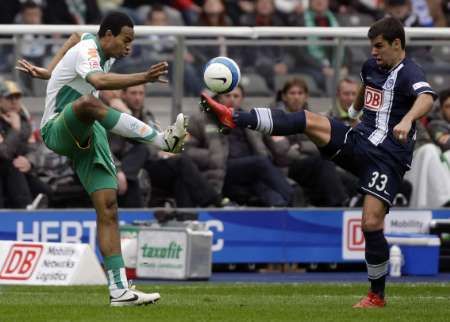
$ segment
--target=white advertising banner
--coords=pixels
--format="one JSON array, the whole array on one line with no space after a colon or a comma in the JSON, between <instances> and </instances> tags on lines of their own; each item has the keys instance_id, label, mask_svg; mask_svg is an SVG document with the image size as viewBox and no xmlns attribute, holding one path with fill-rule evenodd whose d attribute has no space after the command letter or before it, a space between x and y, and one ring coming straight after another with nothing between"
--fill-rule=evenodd
<instances>
[{"instance_id":1,"label":"white advertising banner","mask_svg":"<svg viewBox=\"0 0 450 322\"><path fill-rule=\"evenodd\" d=\"M429 224L432 218L432 211L410 210L391 210L385 219L385 226L384 230L386 234L393 233L428 233L429 229ZM362 210L353 210L349 211L344 211L343 216L342 245L342 255L343 259L352 260L364 260L364 256L365 242L361 227Z\"/></svg>"},{"instance_id":2,"label":"white advertising banner","mask_svg":"<svg viewBox=\"0 0 450 322\"><path fill-rule=\"evenodd\" d=\"M89 245L85 244L57 243L42 243L11 241L0 241L0 284L52 285L107 285L106 277L95 255Z\"/></svg>"},{"instance_id":3,"label":"white advertising banner","mask_svg":"<svg viewBox=\"0 0 450 322\"><path fill-rule=\"evenodd\" d=\"M139 232L138 241L138 251L136 273L137 277L156 278L181 279L186 278L187 272L186 264L187 260L187 233L184 231L149 231L143 230Z\"/></svg>"}]
</instances>

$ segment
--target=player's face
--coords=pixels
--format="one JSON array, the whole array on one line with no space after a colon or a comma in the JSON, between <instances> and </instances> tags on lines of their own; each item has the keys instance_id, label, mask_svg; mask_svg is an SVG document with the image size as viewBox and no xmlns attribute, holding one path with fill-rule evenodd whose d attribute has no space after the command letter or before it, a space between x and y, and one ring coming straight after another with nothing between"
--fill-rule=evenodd
<instances>
[{"instance_id":1,"label":"player's face","mask_svg":"<svg viewBox=\"0 0 450 322\"><path fill-rule=\"evenodd\" d=\"M123 26L120 32L116 37L112 37L112 41L110 49L110 56L116 58L122 58L130 54L131 50L131 44L134 39L134 32L133 28L127 26Z\"/></svg>"},{"instance_id":2,"label":"player's face","mask_svg":"<svg viewBox=\"0 0 450 322\"><path fill-rule=\"evenodd\" d=\"M122 91L122 98L128 107L132 112L139 112L144 108L145 89L144 85L138 85L136 86L130 87L124 91Z\"/></svg>"},{"instance_id":3,"label":"player's face","mask_svg":"<svg viewBox=\"0 0 450 322\"><path fill-rule=\"evenodd\" d=\"M296 112L302 110L305 106L307 102L308 96L306 92L302 87L298 86L291 86L287 91L287 92L282 95L282 98L285 104L287 109L292 112Z\"/></svg>"},{"instance_id":4,"label":"player's face","mask_svg":"<svg viewBox=\"0 0 450 322\"><path fill-rule=\"evenodd\" d=\"M345 82L342 82L338 90L338 99L342 108L346 110L347 110L354 101L356 98L357 93L358 89L358 85L357 84L344 81Z\"/></svg>"},{"instance_id":5,"label":"player's face","mask_svg":"<svg viewBox=\"0 0 450 322\"><path fill-rule=\"evenodd\" d=\"M371 54L376 60L377 65L385 69L389 69L393 67L400 61L402 52L400 39L396 39L390 44L384 39L382 35L380 35L375 38L371 40Z\"/></svg>"},{"instance_id":6,"label":"player's face","mask_svg":"<svg viewBox=\"0 0 450 322\"><path fill-rule=\"evenodd\" d=\"M446 99L442 105L441 108L442 117L448 122L450 122L450 97Z\"/></svg>"}]
</instances>

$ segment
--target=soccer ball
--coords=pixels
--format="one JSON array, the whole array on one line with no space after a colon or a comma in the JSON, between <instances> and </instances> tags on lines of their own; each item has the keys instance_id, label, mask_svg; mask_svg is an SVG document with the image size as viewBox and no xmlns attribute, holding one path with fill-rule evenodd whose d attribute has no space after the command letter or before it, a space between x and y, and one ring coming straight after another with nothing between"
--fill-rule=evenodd
<instances>
[{"instance_id":1,"label":"soccer ball","mask_svg":"<svg viewBox=\"0 0 450 322\"><path fill-rule=\"evenodd\" d=\"M236 87L240 80L240 70L236 62L229 58L225 57L217 57L212 59L205 65L204 76L204 81L206 86L213 92L219 94L227 93L231 91Z\"/></svg>"}]
</instances>

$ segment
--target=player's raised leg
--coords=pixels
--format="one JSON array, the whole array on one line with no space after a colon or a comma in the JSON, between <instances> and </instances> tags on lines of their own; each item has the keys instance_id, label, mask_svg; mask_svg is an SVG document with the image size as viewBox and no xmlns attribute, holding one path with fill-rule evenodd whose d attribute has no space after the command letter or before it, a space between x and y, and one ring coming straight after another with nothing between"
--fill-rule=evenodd
<instances>
[{"instance_id":1,"label":"player's raised leg","mask_svg":"<svg viewBox=\"0 0 450 322\"><path fill-rule=\"evenodd\" d=\"M388 271L389 255L389 251L388 244L383 232L384 221L387 211L385 203L379 199L366 193L363 206L362 228L366 243L365 250L365 256L368 274L368 278L371 284L370 289L367 296L363 298L352 307L357 308L376 308L383 307L387 304L384 299L385 282Z\"/></svg>"},{"instance_id":2,"label":"player's raised leg","mask_svg":"<svg viewBox=\"0 0 450 322\"><path fill-rule=\"evenodd\" d=\"M222 125L229 128L241 127L242 128L249 128L263 133L269 135L288 135L300 133L305 133L318 147L322 147L328 144L331 138L331 127L329 119L327 117L314 113L305 110L288 114L282 110L266 108L252 108L250 112L236 111L216 101L207 95L203 93L201 97L200 107L206 111L214 114Z\"/></svg>"},{"instance_id":3,"label":"player's raised leg","mask_svg":"<svg viewBox=\"0 0 450 322\"><path fill-rule=\"evenodd\" d=\"M92 95L88 95L80 98L73 103L73 109L75 114L80 121L86 124L91 124L96 120L107 130L113 133L145 143L152 143L158 146L162 149L170 152L177 153L181 151L186 133L187 120L183 114L179 114L174 124L168 127L164 132L160 132L136 118L128 114L120 112L107 106Z\"/></svg>"}]
</instances>

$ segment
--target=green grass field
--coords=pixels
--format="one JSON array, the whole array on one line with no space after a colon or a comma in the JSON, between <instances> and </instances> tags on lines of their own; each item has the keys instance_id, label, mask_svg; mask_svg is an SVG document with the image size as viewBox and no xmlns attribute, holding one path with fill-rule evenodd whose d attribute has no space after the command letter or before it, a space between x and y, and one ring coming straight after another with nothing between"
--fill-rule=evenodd
<instances>
[{"instance_id":1,"label":"green grass field","mask_svg":"<svg viewBox=\"0 0 450 322\"><path fill-rule=\"evenodd\" d=\"M97 322L106 321L110 322L123 321L253 321L379 321L424 321L429 322L450 321L450 283L432 284L390 284L388 290L388 305L385 309L369 310L359 310L350 308L366 291L367 284L241 284L191 283L187 284L142 285L137 288L146 291L159 291L162 297L158 304L140 307L109 308L106 287L34 287L0 286L0 322L18 321L23 322L46 321L93 321Z\"/></svg>"}]
</instances>

